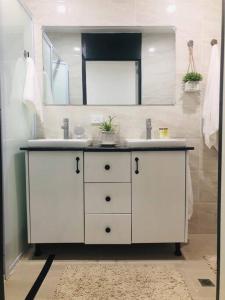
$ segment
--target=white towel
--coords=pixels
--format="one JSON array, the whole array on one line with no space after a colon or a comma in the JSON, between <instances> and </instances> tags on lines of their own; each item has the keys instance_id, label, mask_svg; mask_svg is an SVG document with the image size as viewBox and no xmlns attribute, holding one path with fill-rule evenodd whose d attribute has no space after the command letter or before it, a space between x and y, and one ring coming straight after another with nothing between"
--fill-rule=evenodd
<instances>
[{"instance_id":1,"label":"white towel","mask_svg":"<svg viewBox=\"0 0 225 300\"><path fill-rule=\"evenodd\" d=\"M34 62L32 58L28 57L26 60L26 73L24 89L23 97L23 101L26 106L30 109L36 113L42 124L43 122L43 109L42 104L38 82L36 70Z\"/></svg>"},{"instance_id":2,"label":"white towel","mask_svg":"<svg viewBox=\"0 0 225 300\"><path fill-rule=\"evenodd\" d=\"M193 192L192 183L190 167L189 160L189 155L187 154L186 171L186 200L188 204L188 220L190 220L192 216L193 212Z\"/></svg>"},{"instance_id":3,"label":"white towel","mask_svg":"<svg viewBox=\"0 0 225 300\"><path fill-rule=\"evenodd\" d=\"M43 74L43 100L45 104L53 104L53 97L51 85L49 77L46 71L44 71Z\"/></svg>"},{"instance_id":4,"label":"white towel","mask_svg":"<svg viewBox=\"0 0 225 300\"><path fill-rule=\"evenodd\" d=\"M19 57L16 62L15 68L14 70L12 84L11 93L11 97L7 97L8 102L9 101L11 100L13 101L13 105L15 105L15 101L19 101L19 105L21 105L21 99L23 98L24 86L25 79L26 73L26 66L25 61L23 57Z\"/></svg>"},{"instance_id":5,"label":"white towel","mask_svg":"<svg viewBox=\"0 0 225 300\"><path fill-rule=\"evenodd\" d=\"M207 82L203 110L203 132L205 140L205 144L210 148L214 146L218 150L218 142L219 120L219 103L220 81L220 58L218 46L217 44L212 46L212 49Z\"/></svg>"}]
</instances>

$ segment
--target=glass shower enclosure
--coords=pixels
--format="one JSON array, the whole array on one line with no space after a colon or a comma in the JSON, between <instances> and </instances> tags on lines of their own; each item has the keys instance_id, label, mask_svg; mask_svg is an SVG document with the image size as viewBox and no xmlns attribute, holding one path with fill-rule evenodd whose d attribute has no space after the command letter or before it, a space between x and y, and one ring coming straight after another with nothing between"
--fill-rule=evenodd
<instances>
[{"instance_id":1,"label":"glass shower enclosure","mask_svg":"<svg viewBox=\"0 0 225 300\"><path fill-rule=\"evenodd\" d=\"M29 52L31 58L33 55L33 32L32 17L22 4L16 0L0 0L0 11L1 33L0 37L1 47L0 55L1 85L1 106L2 160L3 190L4 240L3 244L4 256L4 272L6 279L27 246L26 211L26 193L25 176L24 153L20 152L20 147L30 138L33 136L34 119L33 113L29 112L23 103L23 93L26 70L26 58L23 51Z\"/></svg>"}]
</instances>

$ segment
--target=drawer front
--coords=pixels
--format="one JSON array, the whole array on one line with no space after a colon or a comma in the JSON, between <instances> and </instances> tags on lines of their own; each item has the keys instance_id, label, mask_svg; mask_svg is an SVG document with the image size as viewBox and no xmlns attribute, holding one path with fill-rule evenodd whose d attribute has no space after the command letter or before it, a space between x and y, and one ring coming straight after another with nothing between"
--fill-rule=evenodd
<instances>
[{"instance_id":1,"label":"drawer front","mask_svg":"<svg viewBox=\"0 0 225 300\"><path fill-rule=\"evenodd\" d=\"M85 182L131 182L131 153L115 152L106 153L104 152L92 152L90 153L85 153L84 165L85 175Z\"/></svg>"},{"instance_id":2,"label":"drawer front","mask_svg":"<svg viewBox=\"0 0 225 300\"><path fill-rule=\"evenodd\" d=\"M87 214L85 218L85 243L88 244L131 244L131 215L129 214Z\"/></svg>"},{"instance_id":3,"label":"drawer front","mask_svg":"<svg viewBox=\"0 0 225 300\"><path fill-rule=\"evenodd\" d=\"M131 183L85 183L85 212L88 213L131 213Z\"/></svg>"}]
</instances>

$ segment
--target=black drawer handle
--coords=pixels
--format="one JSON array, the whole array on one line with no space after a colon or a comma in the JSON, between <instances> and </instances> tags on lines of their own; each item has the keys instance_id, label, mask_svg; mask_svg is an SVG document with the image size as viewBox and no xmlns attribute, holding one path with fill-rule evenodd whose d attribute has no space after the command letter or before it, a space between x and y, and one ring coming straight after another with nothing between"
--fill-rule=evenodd
<instances>
[{"instance_id":1,"label":"black drawer handle","mask_svg":"<svg viewBox=\"0 0 225 300\"><path fill-rule=\"evenodd\" d=\"M110 227L106 227L105 231L106 233L110 233L111 232L111 228Z\"/></svg>"},{"instance_id":2,"label":"black drawer handle","mask_svg":"<svg viewBox=\"0 0 225 300\"><path fill-rule=\"evenodd\" d=\"M76 157L76 173L79 174L80 172L79 168L79 164L80 158L78 157Z\"/></svg>"},{"instance_id":3,"label":"black drawer handle","mask_svg":"<svg viewBox=\"0 0 225 300\"><path fill-rule=\"evenodd\" d=\"M110 170L110 165L108 164L105 165L105 170Z\"/></svg>"},{"instance_id":4,"label":"black drawer handle","mask_svg":"<svg viewBox=\"0 0 225 300\"><path fill-rule=\"evenodd\" d=\"M136 163L136 167L135 174L139 174L139 168L138 161L139 163L139 158L136 157L135 160Z\"/></svg>"},{"instance_id":5,"label":"black drawer handle","mask_svg":"<svg viewBox=\"0 0 225 300\"><path fill-rule=\"evenodd\" d=\"M112 201L111 200L111 197L110 196L106 196L105 200L108 202Z\"/></svg>"}]
</instances>

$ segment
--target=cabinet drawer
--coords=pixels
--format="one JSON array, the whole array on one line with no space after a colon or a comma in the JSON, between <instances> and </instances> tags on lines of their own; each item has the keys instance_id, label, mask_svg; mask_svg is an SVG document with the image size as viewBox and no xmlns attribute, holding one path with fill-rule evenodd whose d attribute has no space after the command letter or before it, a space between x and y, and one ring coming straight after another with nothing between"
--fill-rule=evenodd
<instances>
[{"instance_id":1,"label":"cabinet drawer","mask_svg":"<svg viewBox=\"0 0 225 300\"><path fill-rule=\"evenodd\" d=\"M131 244L131 214L88 214L85 218L85 243L88 244Z\"/></svg>"},{"instance_id":2,"label":"cabinet drawer","mask_svg":"<svg viewBox=\"0 0 225 300\"><path fill-rule=\"evenodd\" d=\"M85 153L84 165L85 175L85 182L131 182L131 153L115 152L106 153L104 152L92 152L90 153Z\"/></svg>"},{"instance_id":3,"label":"cabinet drawer","mask_svg":"<svg viewBox=\"0 0 225 300\"><path fill-rule=\"evenodd\" d=\"M131 213L131 183L85 183L85 209L86 213Z\"/></svg>"}]
</instances>

